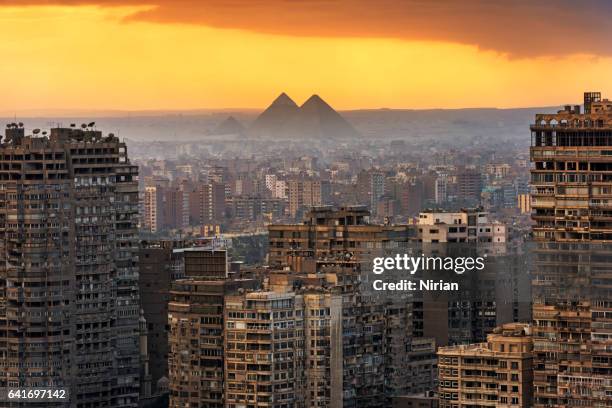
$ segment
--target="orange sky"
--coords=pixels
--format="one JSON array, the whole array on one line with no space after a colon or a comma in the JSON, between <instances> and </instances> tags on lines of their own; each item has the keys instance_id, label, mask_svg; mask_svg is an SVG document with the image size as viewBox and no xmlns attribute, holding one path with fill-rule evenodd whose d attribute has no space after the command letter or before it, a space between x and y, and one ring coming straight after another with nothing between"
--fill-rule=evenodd
<instances>
[{"instance_id":1,"label":"orange sky","mask_svg":"<svg viewBox=\"0 0 612 408\"><path fill-rule=\"evenodd\" d=\"M559 7L544 9L545 1L532 6L526 1L507 2L455 1L428 2L423 0L369 2L358 0L321 1L317 0L286 1L208 0L202 3L191 0L158 1L118 0L0 0L0 114L23 113L41 109L117 109L122 110L224 108L262 108L283 90L300 103L316 92L337 108L509 107L555 105L580 101L583 90L601 90L605 96L612 97L612 8L609 4L586 0L580 10L561 0L555 2Z\"/></svg>"}]
</instances>

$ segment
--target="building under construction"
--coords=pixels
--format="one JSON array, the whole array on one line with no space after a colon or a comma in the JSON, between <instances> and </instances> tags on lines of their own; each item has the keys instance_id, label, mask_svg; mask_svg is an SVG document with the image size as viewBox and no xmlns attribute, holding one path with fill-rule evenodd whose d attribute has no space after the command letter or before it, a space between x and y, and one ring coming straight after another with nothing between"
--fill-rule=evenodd
<instances>
[{"instance_id":1,"label":"building under construction","mask_svg":"<svg viewBox=\"0 0 612 408\"><path fill-rule=\"evenodd\" d=\"M533 310L535 361L534 390L535 394L534 407L562 407L573 406L612 407L612 286L611 257L612 233L612 101L602 98L599 92L584 93L584 113L579 106L568 106L554 114L537 114L531 129L531 169L533 234L536 241L533 289L534 301Z\"/></svg>"},{"instance_id":2,"label":"building under construction","mask_svg":"<svg viewBox=\"0 0 612 408\"><path fill-rule=\"evenodd\" d=\"M0 145L0 361L2 368L0 387L51 387L69 389L71 407L137 407L139 394L139 309L137 247L137 167L130 165L125 144L113 135L104 136L91 124L82 127L52 128L49 134L36 129L27 137L22 124L9 124Z\"/></svg>"}]
</instances>

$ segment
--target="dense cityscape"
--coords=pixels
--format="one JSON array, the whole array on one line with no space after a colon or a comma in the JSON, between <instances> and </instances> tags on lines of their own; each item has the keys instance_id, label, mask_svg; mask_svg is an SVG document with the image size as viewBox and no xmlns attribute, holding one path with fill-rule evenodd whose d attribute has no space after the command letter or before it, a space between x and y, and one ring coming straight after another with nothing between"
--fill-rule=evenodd
<instances>
[{"instance_id":1,"label":"dense cityscape","mask_svg":"<svg viewBox=\"0 0 612 408\"><path fill-rule=\"evenodd\" d=\"M27 123L9 122L0 143L0 350L2 370L0 389L61 388L70 396L41 406L98 407L183 407L274 408L307 407L612 407L612 309L610 259L610 153L612 149L612 103L596 92L585 92L583 104L536 115L511 143L485 138L462 144L415 142L398 138L368 138L316 94L299 106L283 92L265 111L245 123L229 115L205 139L159 143L130 142L102 132L94 122L29 130ZM372 286L372 258L401 253L452 257L472 255L487 257L485 270L462 276L458 291L377 292ZM2 406L20 406L26 402L5 400Z\"/></svg>"}]
</instances>

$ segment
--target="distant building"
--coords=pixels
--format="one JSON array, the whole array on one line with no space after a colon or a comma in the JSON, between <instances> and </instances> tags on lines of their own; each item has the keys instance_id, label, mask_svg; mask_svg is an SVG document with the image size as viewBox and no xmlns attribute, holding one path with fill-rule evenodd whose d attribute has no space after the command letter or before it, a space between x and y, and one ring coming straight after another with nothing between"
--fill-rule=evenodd
<instances>
[{"instance_id":1,"label":"distant building","mask_svg":"<svg viewBox=\"0 0 612 408\"><path fill-rule=\"evenodd\" d=\"M499 222L490 222L488 218L488 213L477 208L475 209L464 209L459 212L444 212L433 210L424 211L420 213L417 223L418 231L417 235L420 242L429 243L475 242L505 244L508 236L506 225Z\"/></svg>"},{"instance_id":2,"label":"distant building","mask_svg":"<svg viewBox=\"0 0 612 408\"><path fill-rule=\"evenodd\" d=\"M336 209L329 207L316 207L306 214L304 222L300 224L272 224L268 226L269 234L269 265L291 265L291 258L302 257L308 257L314 259L333 258L349 256L364 259L366 254L371 254L383 248L399 247L403 243L408 242L411 230L408 225L386 225L369 224L370 212L364 207L355 206Z\"/></svg>"},{"instance_id":3,"label":"distant building","mask_svg":"<svg viewBox=\"0 0 612 408\"><path fill-rule=\"evenodd\" d=\"M521 194L517 196L518 200L518 207L522 215L523 214L531 214L531 195L529 194Z\"/></svg>"},{"instance_id":4,"label":"distant building","mask_svg":"<svg viewBox=\"0 0 612 408\"><path fill-rule=\"evenodd\" d=\"M460 201L465 202L471 205L478 205L480 201L480 196L482 189L482 176L479 170L467 167L460 167L457 171L456 176L457 192L457 197Z\"/></svg>"},{"instance_id":5,"label":"distant building","mask_svg":"<svg viewBox=\"0 0 612 408\"><path fill-rule=\"evenodd\" d=\"M320 180L308 179L294 179L287 182L289 206L289 216L293 218L299 217L303 210L315 206L319 206L325 204L324 189L323 184L327 183Z\"/></svg>"}]
</instances>

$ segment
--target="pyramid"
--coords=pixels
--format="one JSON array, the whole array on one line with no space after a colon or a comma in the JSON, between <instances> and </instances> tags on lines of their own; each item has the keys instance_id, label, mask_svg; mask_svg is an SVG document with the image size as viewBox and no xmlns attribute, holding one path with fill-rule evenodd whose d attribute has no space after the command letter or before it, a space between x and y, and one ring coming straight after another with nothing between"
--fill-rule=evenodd
<instances>
[{"instance_id":1,"label":"pyramid","mask_svg":"<svg viewBox=\"0 0 612 408\"><path fill-rule=\"evenodd\" d=\"M245 127L233 116L230 116L220 123L214 131L213 134L218 135L231 135L229 134L240 135L245 131Z\"/></svg>"},{"instance_id":2,"label":"pyramid","mask_svg":"<svg viewBox=\"0 0 612 408\"><path fill-rule=\"evenodd\" d=\"M300 126L306 132L310 132L312 137L345 137L356 136L357 132L345 119L320 97L315 94L310 97L300 108Z\"/></svg>"},{"instance_id":3,"label":"pyramid","mask_svg":"<svg viewBox=\"0 0 612 408\"><path fill-rule=\"evenodd\" d=\"M281 93L268 108L258 116L249 129L249 134L264 137L305 139L314 138L354 137L358 134L353 127L338 113L318 95L312 95L300 108L287 94Z\"/></svg>"},{"instance_id":4,"label":"pyramid","mask_svg":"<svg viewBox=\"0 0 612 408\"><path fill-rule=\"evenodd\" d=\"M260 114L254 121L249 129L249 133L256 135L264 136L268 135L272 136L281 134L291 129L290 122L294 121L299 113L299 107L287 94L283 92L273 101L271 105Z\"/></svg>"}]
</instances>

